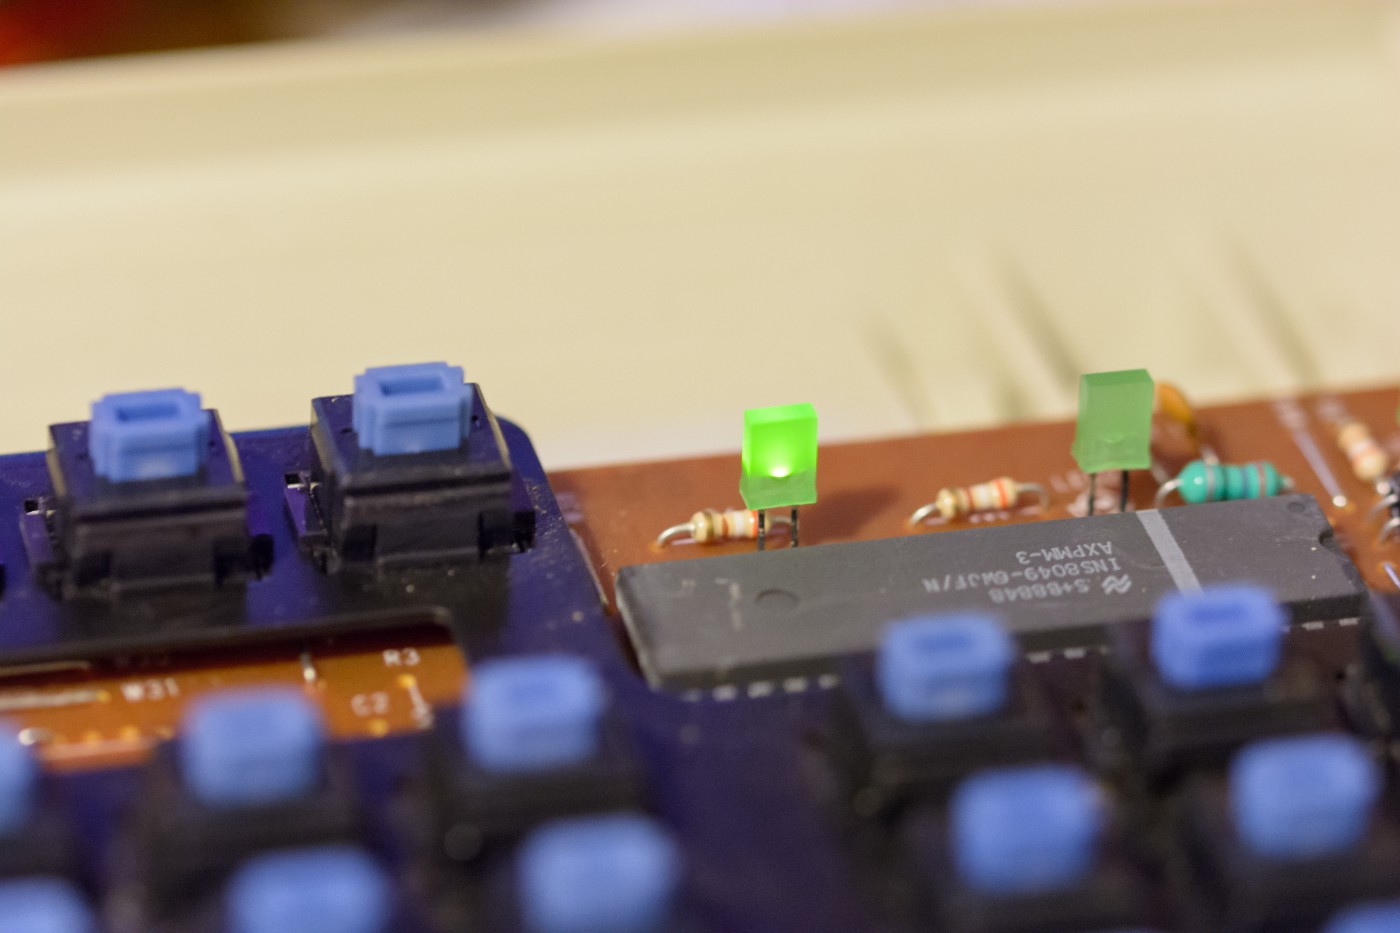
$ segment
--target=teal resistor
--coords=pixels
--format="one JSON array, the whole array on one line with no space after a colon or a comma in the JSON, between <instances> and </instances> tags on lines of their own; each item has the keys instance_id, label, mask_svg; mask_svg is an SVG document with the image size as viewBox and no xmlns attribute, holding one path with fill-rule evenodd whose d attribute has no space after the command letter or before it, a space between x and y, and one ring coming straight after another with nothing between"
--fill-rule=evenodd
<instances>
[{"instance_id":1,"label":"teal resistor","mask_svg":"<svg viewBox=\"0 0 1400 933\"><path fill-rule=\"evenodd\" d=\"M1155 500L1159 506L1175 490L1187 504L1270 497L1291 489L1293 483L1270 462L1260 461L1237 465L1195 460L1186 465L1177 477L1162 485Z\"/></svg>"}]
</instances>

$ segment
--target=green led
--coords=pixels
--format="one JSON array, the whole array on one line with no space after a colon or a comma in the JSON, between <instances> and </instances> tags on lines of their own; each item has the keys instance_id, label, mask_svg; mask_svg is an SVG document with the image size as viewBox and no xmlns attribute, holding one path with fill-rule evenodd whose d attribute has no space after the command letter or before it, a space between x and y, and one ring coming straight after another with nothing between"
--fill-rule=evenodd
<instances>
[{"instance_id":1,"label":"green led","mask_svg":"<svg viewBox=\"0 0 1400 933\"><path fill-rule=\"evenodd\" d=\"M747 508L757 510L798 506L816 502L817 434L817 416L813 405L805 403L745 410L740 491Z\"/></svg>"},{"instance_id":2,"label":"green led","mask_svg":"<svg viewBox=\"0 0 1400 933\"><path fill-rule=\"evenodd\" d=\"M1080 381L1079 412L1072 453L1081 471L1087 475L1110 470L1146 469L1151 465L1150 451L1154 385L1146 369L1083 374Z\"/></svg>"}]
</instances>

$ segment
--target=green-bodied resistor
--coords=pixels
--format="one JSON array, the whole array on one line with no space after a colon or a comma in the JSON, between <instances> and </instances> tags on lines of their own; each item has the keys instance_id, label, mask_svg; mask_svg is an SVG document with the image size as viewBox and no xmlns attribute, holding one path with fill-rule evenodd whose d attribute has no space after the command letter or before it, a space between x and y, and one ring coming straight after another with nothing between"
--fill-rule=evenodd
<instances>
[{"instance_id":1,"label":"green-bodied resistor","mask_svg":"<svg viewBox=\"0 0 1400 933\"><path fill-rule=\"evenodd\" d=\"M1198 459L1187 464L1178 475L1161 486L1156 497L1156 503L1159 507L1173 491L1178 492L1182 500L1188 504L1269 497L1292 489L1292 482L1270 462L1262 461L1240 464L1211 463Z\"/></svg>"}]
</instances>

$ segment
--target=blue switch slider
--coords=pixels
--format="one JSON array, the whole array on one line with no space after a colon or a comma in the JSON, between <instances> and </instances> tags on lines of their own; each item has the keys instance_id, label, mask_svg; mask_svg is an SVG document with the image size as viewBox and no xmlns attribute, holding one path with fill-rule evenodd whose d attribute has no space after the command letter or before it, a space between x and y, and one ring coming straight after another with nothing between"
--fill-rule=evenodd
<instances>
[{"instance_id":1,"label":"blue switch slider","mask_svg":"<svg viewBox=\"0 0 1400 933\"><path fill-rule=\"evenodd\" d=\"M191 476L197 473L207 459L209 436L209 415L202 410L199 395L178 388L107 395L92 404L88 439L89 455L98 476L114 482L168 479Z\"/></svg>"},{"instance_id":2,"label":"blue switch slider","mask_svg":"<svg viewBox=\"0 0 1400 933\"><path fill-rule=\"evenodd\" d=\"M29 748L20 741L18 730L10 724L0 722L0 836L16 832L27 822L35 806L39 776L39 768Z\"/></svg>"},{"instance_id":3,"label":"blue switch slider","mask_svg":"<svg viewBox=\"0 0 1400 933\"><path fill-rule=\"evenodd\" d=\"M355 377L352 407L352 424L361 447L378 455L411 454L457 448L470 431L471 388L465 384L463 369L442 363L422 363L372 368Z\"/></svg>"},{"instance_id":4,"label":"blue switch slider","mask_svg":"<svg viewBox=\"0 0 1400 933\"><path fill-rule=\"evenodd\" d=\"M232 807L263 804L297 798L313 790L321 778L321 755L326 737L320 711L303 695L290 689L265 688L229 691L197 699L184 716L178 755L185 784L194 796L209 806Z\"/></svg>"},{"instance_id":5,"label":"blue switch slider","mask_svg":"<svg viewBox=\"0 0 1400 933\"><path fill-rule=\"evenodd\" d=\"M1163 681L1181 690L1196 690L1255 684L1264 680L1276 670L1282 653L1284 612L1267 590L1249 585L1230 585L1170 594L1159 601L1151 629L1151 655Z\"/></svg>"},{"instance_id":6,"label":"blue switch slider","mask_svg":"<svg viewBox=\"0 0 1400 933\"><path fill-rule=\"evenodd\" d=\"M1322 933L1395 933L1400 930L1400 900L1387 902L1372 902L1359 905L1343 910L1332 918L1322 929Z\"/></svg>"},{"instance_id":7,"label":"blue switch slider","mask_svg":"<svg viewBox=\"0 0 1400 933\"><path fill-rule=\"evenodd\" d=\"M1072 885L1089 873L1095 862L1104 819L1097 786L1081 769L1059 765L1039 765L983 771L964 780L955 790L950 802L949 839L953 860L961 878L967 885L990 894L1008 894L1057 889Z\"/></svg>"},{"instance_id":8,"label":"blue switch slider","mask_svg":"<svg viewBox=\"0 0 1400 933\"><path fill-rule=\"evenodd\" d=\"M1006 704L1011 667L1016 655L1015 642L994 617L978 614L926 615L898 622L885 629L876 658L876 683L885 708L896 717L913 723L964 718L994 713Z\"/></svg>"},{"instance_id":9,"label":"blue switch slider","mask_svg":"<svg viewBox=\"0 0 1400 933\"><path fill-rule=\"evenodd\" d=\"M650 933L664 928L672 912L681 874L681 858L676 844L662 828L649 818L636 815L612 815L571 819L544 825L525 840L518 858L518 881L520 907L525 927L533 933Z\"/></svg>"},{"instance_id":10,"label":"blue switch slider","mask_svg":"<svg viewBox=\"0 0 1400 933\"><path fill-rule=\"evenodd\" d=\"M1346 850L1357 844L1366 834L1381 787L1380 769L1360 741L1346 735L1329 733L1265 740L1250 744L1237 754L1230 767L1229 794L1236 832L1249 849L1262 856L1281 859L1309 858Z\"/></svg>"},{"instance_id":11,"label":"blue switch slider","mask_svg":"<svg viewBox=\"0 0 1400 933\"><path fill-rule=\"evenodd\" d=\"M561 767L581 762L596 754L600 740L600 721L606 700L605 689L593 666L583 659L561 655L496 659L484 662L474 669L463 700L462 739L470 757L484 769L498 772L521 772Z\"/></svg>"},{"instance_id":12,"label":"blue switch slider","mask_svg":"<svg viewBox=\"0 0 1400 933\"><path fill-rule=\"evenodd\" d=\"M392 913L392 889L384 873L366 853L357 848L340 845L276 851L254 857L242 865L232 877L224 893L228 933L381 933L388 929Z\"/></svg>"},{"instance_id":13,"label":"blue switch slider","mask_svg":"<svg viewBox=\"0 0 1400 933\"><path fill-rule=\"evenodd\" d=\"M96 927L92 913L78 889L68 881L57 877L33 875L8 878L0 882L0 928L6 933L95 933Z\"/></svg>"}]
</instances>

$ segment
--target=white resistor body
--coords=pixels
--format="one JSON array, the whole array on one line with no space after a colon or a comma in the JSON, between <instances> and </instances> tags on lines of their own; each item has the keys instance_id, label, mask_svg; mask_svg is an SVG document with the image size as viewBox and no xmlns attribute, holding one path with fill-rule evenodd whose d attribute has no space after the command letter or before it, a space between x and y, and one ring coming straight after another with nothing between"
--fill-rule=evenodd
<instances>
[{"instance_id":1,"label":"white resistor body","mask_svg":"<svg viewBox=\"0 0 1400 933\"><path fill-rule=\"evenodd\" d=\"M934 514L947 522L979 513L1003 511L1013 508L1028 494L1036 496L1043 508L1048 502L1048 494L1042 486L1032 483L1021 483L1009 477L1003 476L987 482L964 487L947 487L940 490L933 501L918 509L910 518L910 524L918 525Z\"/></svg>"},{"instance_id":2,"label":"white resistor body","mask_svg":"<svg viewBox=\"0 0 1400 933\"><path fill-rule=\"evenodd\" d=\"M688 522L673 526L663 531L656 541L657 547L664 547L674 540L688 537L698 544L714 544L728 541L755 540L757 536L757 512L753 510L737 509L704 509L695 513ZM766 520L770 532L776 526L786 526L790 522L786 516L769 515Z\"/></svg>"},{"instance_id":3,"label":"white resistor body","mask_svg":"<svg viewBox=\"0 0 1400 933\"><path fill-rule=\"evenodd\" d=\"M1336 435L1337 441L1347 458L1355 475L1361 480L1368 483L1378 483L1384 478L1389 468L1389 458L1366 425L1357 420L1347 420L1338 425Z\"/></svg>"}]
</instances>

